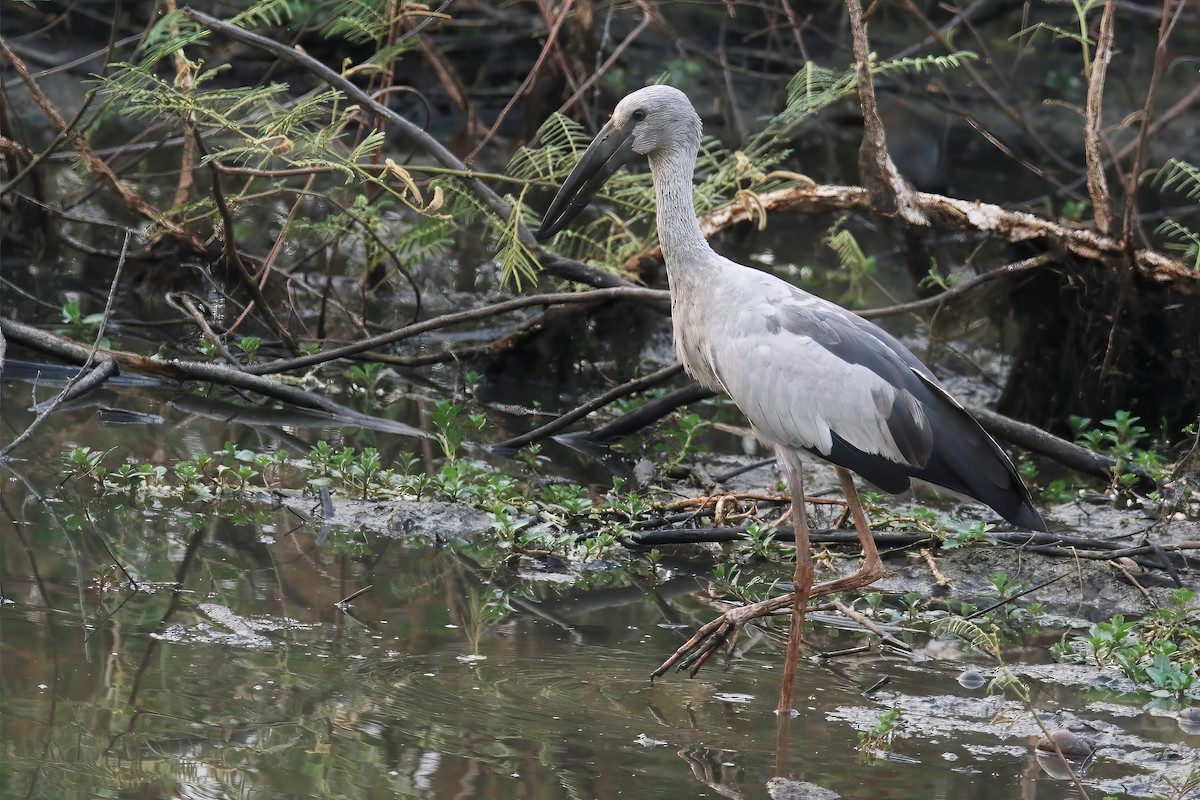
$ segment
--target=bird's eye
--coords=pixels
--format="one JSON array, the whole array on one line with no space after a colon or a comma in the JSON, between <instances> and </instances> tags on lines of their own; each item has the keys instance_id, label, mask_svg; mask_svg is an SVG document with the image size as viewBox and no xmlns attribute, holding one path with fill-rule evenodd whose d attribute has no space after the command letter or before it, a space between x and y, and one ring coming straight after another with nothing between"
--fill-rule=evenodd
<instances>
[{"instance_id":1,"label":"bird's eye","mask_svg":"<svg viewBox=\"0 0 1200 800\"><path fill-rule=\"evenodd\" d=\"M646 111L640 108L633 111L631 115L631 119L635 121L640 121L646 118Z\"/></svg>"}]
</instances>

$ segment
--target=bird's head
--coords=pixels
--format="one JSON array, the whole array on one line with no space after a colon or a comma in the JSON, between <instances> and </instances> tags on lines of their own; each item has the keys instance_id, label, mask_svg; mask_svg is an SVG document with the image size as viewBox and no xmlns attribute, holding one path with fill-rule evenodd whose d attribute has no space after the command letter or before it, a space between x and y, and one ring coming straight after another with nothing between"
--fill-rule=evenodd
<instances>
[{"instance_id":1,"label":"bird's head","mask_svg":"<svg viewBox=\"0 0 1200 800\"><path fill-rule=\"evenodd\" d=\"M613 173L637 156L655 157L669 152L695 150L699 146L701 127L700 119L686 95L677 89L663 85L646 86L630 94L618 103L609 122L604 125L568 177L553 200L536 235L543 241L565 228L582 210Z\"/></svg>"}]
</instances>

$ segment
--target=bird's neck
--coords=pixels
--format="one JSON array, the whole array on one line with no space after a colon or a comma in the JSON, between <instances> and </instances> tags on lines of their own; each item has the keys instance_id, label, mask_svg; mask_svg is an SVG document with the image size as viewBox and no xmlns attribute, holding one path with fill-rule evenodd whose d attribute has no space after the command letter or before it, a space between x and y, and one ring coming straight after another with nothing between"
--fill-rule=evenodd
<instances>
[{"instance_id":1,"label":"bird's neck","mask_svg":"<svg viewBox=\"0 0 1200 800\"><path fill-rule=\"evenodd\" d=\"M657 231L672 291L683 291L706 283L714 263L710 258L713 252L702 232L693 206L693 176L697 154L695 149L679 148L654 154L650 159L657 199Z\"/></svg>"}]
</instances>

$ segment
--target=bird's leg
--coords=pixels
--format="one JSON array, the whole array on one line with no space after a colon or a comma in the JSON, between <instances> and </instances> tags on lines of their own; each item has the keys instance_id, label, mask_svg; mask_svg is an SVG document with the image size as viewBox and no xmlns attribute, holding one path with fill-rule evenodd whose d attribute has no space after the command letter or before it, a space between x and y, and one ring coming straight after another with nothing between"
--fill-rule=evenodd
<instances>
[{"instance_id":1,"label":"bird's leg","mask_svg":"<svg viewBox=\"0 0 1200 800\"><path fill-rule=\"evenodd\" d=\"M713 653L726 641L732 646L736 641L742 626L751 620L770 615L790 606L794 607L795 593L785 595L731 610L703 626L652 674L652 679L659 677L678 663L680 669L690 666L690 673L693 677ZM867 586L882 577L884 570L850 473L838 467L839 480L864 554L863 564L854 574L822 583L812 587L809 599Z\"/></svg>"},{"instance_id":2,"label":"bird's leg","mask_svg":"<svg viewBox=\"0 0 1200 800\"><path fill-rule=\"evenodd\" d=\"M847 583L833 590L819 592L825 594L868 585L883 577L884 571L869 525L850 472L842 467L837 467L836 471L863 551L863 563L855 574L831 583Z\"/></svg>"},{"instance_id":3,"label":"bird's leg","mask_svg":"<svg viewBox=\"0 0 1200 800\"><path fill-rule=\"evenodd\" d=\"M808 525L805 506L801 465L796 459L790 458L785 462L792 499L792 517L795 537L796 561L794 570L792 614L780 696L776 712L781 715L790 715L793 707L792 699L795 671L798 660L808 602L813 584L813 569Z\"/></svg>"}]
</instances>

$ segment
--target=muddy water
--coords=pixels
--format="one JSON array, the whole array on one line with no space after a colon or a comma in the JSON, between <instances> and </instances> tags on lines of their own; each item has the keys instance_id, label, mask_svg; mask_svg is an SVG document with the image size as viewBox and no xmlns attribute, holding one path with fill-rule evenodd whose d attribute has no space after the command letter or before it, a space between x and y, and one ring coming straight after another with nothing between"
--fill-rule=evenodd
<instances>
[{"instance_id":1,"label":"muddy water","mask_svg":"<svg viewBox=\"0 0 1200 800\"><path fill-rule=\"evenodd\" d=\"M29 551L7 536L4 613L7 796L92 796L104 788L156 795L263 796L564 797L697 797L734 791L761 797L774 768L777 647L764 648L728 673L713 670L695 680L646 681L648 672L679 640L648 592L619 592L632 577L611 575L613 603L574 613L553 610L580 598L580 590L533 586L548 609L505 608L506 595L459 554L393 543L367 563L328 552L303 530L287 532L289 514L272 514L256 524L206 516L195 532L176 514L148 514L146 546L174 559L131 565L153 588L137 595L100 584L106 561L85 536L62 531L50 516L33 509L21 526ZM832 715L887 708L862 698L857 690L896 669L870 659L834 670L806 667L800 678L806 699L791 745L797 774L852 797L1010 797L1028 763L1020 748L983 762L958 741L933 739L902 747L913 763L864 766L856 755L856 728ZM119 540L120 521L101 513L96 530ZM176 592L169 574L189 551L192 557ZM334 603L365 586L374 587L343 611ZM952 687L952 671L926 677Z\"/></svg>"},{"instance_id":2,"label":"muddy water","mask_svg":"<svg viewBox=\"0 0 1200 800\"><path fill-rule=\"evenodd\" d=\"M244 798L571 798L822 797L907 799L1074 798L1075 788L1040 772L1032 755L1033 722L1020 706L984 689L960 688L963 654L943 646L934 660L877 651L801 666L798 709L779 754L775 702L783 650L775 637L751 637L729 669L707 668L695 679L672 676L651 685L646 676L681 640L680 624L695 625L714 613L694 599L696 584L684 562L605 564L503 570L481 541L405 541L358 529L321 530L300 511L258 503L217 504L98 496L75 481L62 484L49 455L6 472L0 528L0 637L3 672L0 796L50 798L133 797ZM1027 666L1037 705L1048 726L1084 726L1105 744L1088 779L1093 796L1148 796L1164 792L1152 760L1186 764L1200 738L1180 732L1168 706L1053 680L1053 668ZM860 747L860 736L891 708L901 711L894 738L875 749ZM815 625L812 644L826 651L852 648L861 636ZM1012 664L1045 658L1040 649L1014 652ZM780 774L800 783L768 791L767 781ZM909 640L924 648L930 637L917 632ZM117 561L140 586L131 591Z\"/></svg>"}]
</instances>

